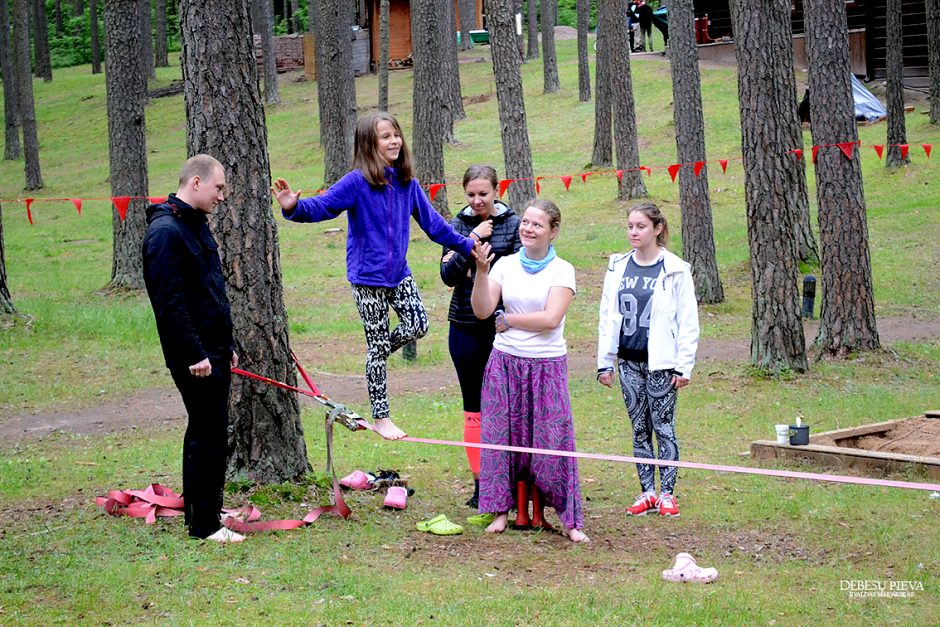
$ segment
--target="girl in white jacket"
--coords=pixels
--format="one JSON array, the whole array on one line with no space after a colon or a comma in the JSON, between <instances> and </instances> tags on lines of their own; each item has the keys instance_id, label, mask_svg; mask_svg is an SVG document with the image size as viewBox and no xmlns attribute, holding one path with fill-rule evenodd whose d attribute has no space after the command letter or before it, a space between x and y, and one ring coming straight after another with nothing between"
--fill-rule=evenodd
<instances>
[{"instance_id":1,"label":"girl in white jacket","mask_svg":"<svg viewBox=\"0 0 940 627\"><path fill-rule=\"evenodd\" d=\"M628 217L628 235L633 248L629 253L612 255L607 266L600 306L597 361L599 383L611 388L615 366L618 371L622 392L633 429L634 457L678 461L678 447L674 428L677 390L689 384L698 342L699 328L696 298L690 265L664 248L668 239L668 226L665 217L655 204L645 203L632 208ZM656 510L663 516L678 517L679 511L673 494L677 471L675 466L660 466L660 497L656 497L654 465L636 464L642 492L626 511L631 515L643 515ZM654 458L652 437L655 431L658 450Z\"/></svg>"}]
</instances>

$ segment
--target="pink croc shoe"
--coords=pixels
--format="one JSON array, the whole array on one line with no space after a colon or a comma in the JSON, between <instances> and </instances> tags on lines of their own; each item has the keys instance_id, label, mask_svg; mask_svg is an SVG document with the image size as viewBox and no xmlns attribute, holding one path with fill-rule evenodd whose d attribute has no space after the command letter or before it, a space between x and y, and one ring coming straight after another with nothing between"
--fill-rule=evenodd
<instances>
[{"instance_id":1,"label":"pink croc shoe","mask_svg":"<svg viewBox=\"0 0 940 627\"><path fill-rule=\"evenodd\" d=\"M391 486L388 489L384 502L384 507L401 510L406 509L407 503L407 489L400 486Z\"/></svg>"},{"instance_id":2,"label":"pink croc shoe","mask_svg":"<svg viewBox=\"0 0 940 627\"><path fill-rule=\"evenodd\" d=\"M339 480L339 485L355 490L366 490L371 488L368 475L362 471L356 470Z\"/></svg>"},{"instance_id":3,"label":"pink croc shoe","mask_svg":"<svg viewBox=\"0 0 940 627\"><path fill-rule=\"evenodd\" d=\"M714 581L718 578L718 571L714 568L702 568L697 565L694 558L690 554L682 552L678 554L673 568L662 571L662 578L667 581L674 582L687 583L691 582L698 583L710 583Z\"/></svg>"}]
</instances>

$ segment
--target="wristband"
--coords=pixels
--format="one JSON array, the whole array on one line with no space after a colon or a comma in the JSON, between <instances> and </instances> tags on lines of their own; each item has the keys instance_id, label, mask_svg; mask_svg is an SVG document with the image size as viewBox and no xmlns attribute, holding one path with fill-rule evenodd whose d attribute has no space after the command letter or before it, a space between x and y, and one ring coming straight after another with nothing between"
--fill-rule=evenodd
<instances>
[{"instance_id":1,"label":"wristband","mask_svg":"<svg viewBox=\"0 0 940 627\"><path fill-rule=\"evenodd\" d=\"M470 236L471 237L476 237L474 238L478 241L481 241L481 239L479 235L474 232L476 231L471 231Z\"/></svg>"}]
</instances>

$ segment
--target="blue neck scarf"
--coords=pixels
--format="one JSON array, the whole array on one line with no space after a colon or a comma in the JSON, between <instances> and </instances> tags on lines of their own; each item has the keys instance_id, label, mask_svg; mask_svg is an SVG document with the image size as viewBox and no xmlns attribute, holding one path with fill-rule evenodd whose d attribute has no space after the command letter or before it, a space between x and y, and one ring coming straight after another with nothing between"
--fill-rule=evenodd
<instances>
[{"instance_id":1,"label":"blue neck scarf","mask_svg":"<svg viewBox=\"0 0 940 627\"><path fill-rule=\"evenodd\" d=\"M553 245L550 245L547 253L543 259L534 261L527 258L524 247L520 249L520 259L522 266L527 273L534 274L542 270L557 256Z\"/></svg>"}]
</instances>

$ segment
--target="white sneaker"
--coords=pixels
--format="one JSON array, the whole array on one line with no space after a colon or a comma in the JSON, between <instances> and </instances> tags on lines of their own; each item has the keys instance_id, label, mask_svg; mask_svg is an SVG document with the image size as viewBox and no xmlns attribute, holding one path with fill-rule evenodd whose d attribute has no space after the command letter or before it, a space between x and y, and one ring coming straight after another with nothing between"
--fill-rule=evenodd
<instances>
[{"instance_id":1,"label":"white sneaker","mask_svg":"<svg viewBox=\"0 0 940 627\"><path fill-rule=\"evenodd\" d=\"M221 543L235 543L245 541L245 536L237 533L225 527L221 527L218 531L207 537L204 539Z\"/></svg>"}]
</instances>

